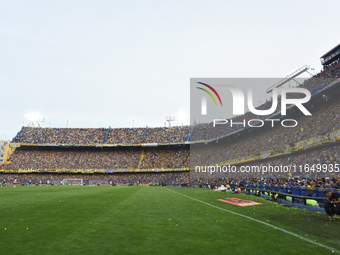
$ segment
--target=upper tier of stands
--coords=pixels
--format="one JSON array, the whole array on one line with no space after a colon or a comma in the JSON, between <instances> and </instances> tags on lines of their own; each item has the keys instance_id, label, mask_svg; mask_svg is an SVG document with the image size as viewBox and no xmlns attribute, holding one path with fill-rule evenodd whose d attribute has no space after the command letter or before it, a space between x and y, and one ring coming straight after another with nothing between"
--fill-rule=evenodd
<instances>
[{"instance_id":1,"label":"upper tier of stands","mask_svg":"<svg viewBox=\"0 0 340 255\"><path fill-rule=\"evenodd\" d=\"M14 143L43 144L80 144L84 145L105 144L125 144L158 143L183 142L187 139L190 128L189 126L177 126L169 128L165 127L161 128L123 128L107 129L99 128L101 129L89 128L49 128L27 127L23 127L12 141Z\"/></svg>"},{"instance_id":2,"label":"upper tier of stands","mask_svg":"<svg viewBox=\"0 0 340 255\"><path fill-rule=\"evenodd\" d=\"M127 144L158 143L184 142L189 140L189 134L191 130L190 126L168 127L151 128L117 128L111 129L97 128L47 128L23 127L12 141L14 143L47 144L80 144L84 145L105 144ZM221 137L240 129L244 127L240 125L231 128L230 125L221 125L212 129L212 123L205 123L196 125L193 132L190 137L190 141L204 140ZM327 66L324 70L302 84L301 87L308 89L313 94L326 85L328 80L340 77L340 64L339 61ZM263 119L263 116L257 116L249 112L244 115L233 118L233 122L239 122L244 119ZM262 110L271 108L272 101L268 101L257 108ZM299 97L303 94L290 94L290 98ZM280 98L278 98L278 107L277 111L280 111Z\"/></svg>"}]
</instances>

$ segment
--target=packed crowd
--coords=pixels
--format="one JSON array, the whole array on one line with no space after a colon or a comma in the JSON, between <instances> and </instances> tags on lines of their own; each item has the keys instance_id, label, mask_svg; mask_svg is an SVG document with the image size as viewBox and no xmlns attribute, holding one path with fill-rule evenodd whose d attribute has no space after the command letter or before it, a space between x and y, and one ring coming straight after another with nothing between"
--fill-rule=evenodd
<instances>
[{"instance_id":1,"label":"packed crowd","mask_svg":"<svg viewBox=\"0 0 340 255\"><path fill-rule=\"evenodd\" d=\"M18 132L17 136L13 139L12 143L49 144L81 144L85 145L104 144L130 144L153 143L182 142L186 141L190 130L190 126L176 126L168 128L167 127L159 128L118 128L110 129L98 128L100 129L92 128L48 128L28 127L24 127Z\"/></svg>"},{"instance_id":2,"label":"packed crowd","mask_svg":"<svg viewBox=\"0 0 340 255\"><path fill-rule=\"evenodd\" d=\"M44 185L48 184L60 185L64 179L82 179L84 184L94 184L109 185L128 184L132 185L141 184L154 184L158 185L167 184L173 180L176 180L177 176L183 173L169 172L164 173L126 173L104 174L64 174L42 173L16 174L0 174L0 181L6 180L6 184L12 184L16 179L16 183L20 185L20 184L29 185L30 182L33 185Z\"/></svg>"},{"instance_id":3,"label":"packed crowd","mask_svg":"<svg viewBox=\"0 0 340 255\"><path fill-rule=\"evenodd\" d=\"M250 177L224 176L219 177L215 176L203 177L194 176L191 172L181 172L144 173L125 173L103 174L63 174L41 173L17 174L0 174L1 183L4 179L7 184L12 184L16 179L16 183L20 185L45 185L47 184L62 185L64 179L83 179L83 184L92 185L98 184L105 185L137 185L139 184L184 186L203 187L208 187L212 188L215 186L224 185L228 185L232 187L246 187L249 185L254 185L272 187L291 187L309 189L319 188L324 189L331 189L340 190L340 177L311 177L307 178L302 176L270 177L261 176L259 177Z\"/></svg>"},{"instance_id":4,"label":"packed crowd","mask_svg":"<svg viewBox=\"0 0 340 255\"><path fill-rule=\"evenodd\" d=\"M133 147L119 148L110 150L90 149L82 149L74 150L65 148L53 149L44 148L40 149L36 148L30 149L19 148L12 156L11 163L2 167L6 169L116 169L139 168L143 169L160 168L184 168L190 165L211 165L229 160L247 156L255 155L259 156L261 152L272 150L284 153L284 148L288 145L293 145L297 142L323 134L340 128L339 114L340 106L340 100L336 100L331 102L327 102L312 109L313 117L302 115L296 118L299 124L299 128L284 128L280 125L270 128L265 128L251 132L245 132L239 135L207 144L203 143L197 146L193 145L190 152L188 146L174 149L144 148L145 155L142 154L142 147Z\"/></svg>"},{"instance_id":5,"label":"packed crowd","mask_svg":"<svg viewBox=\"0 0 340 255\"><path fill-rule=\"evenodd\" d=\"M206 178L206 175L213 179L227 178L230 177L237 179L254 178L286 178L296 176L303 178L338 178L340 175L340 145L338 144L302 152L297 154L289 154L276 158L268 158L246 164L236 165L233 172L229 171L224 172L222 171L209 174L203 171L193 171L191 175L192 178ZM268 166L276 167L277 171L270 171Z\"/></svg>"},{"instance_id":6,"label":"packed crowd","mask_svg":"<svg viewBox=\"0 0 340 255\"><path fill-rule=\"evenodd\" d=\"M309 189L313 189L317 188L322 189L329 189L340 190L340 178L333 177L331 178L327 177L315 178L303 178L299 176L295 176L291 177L271 178L256 177L234 178L236 177L216 178L189 178L190 180L187 184L194 186L208 186L212 187L222 185L228 185L232 187L246 187L249 185L256 185L257 187L261 187L265 186L269 187L291 187ZM179 182L173 182L173 185L184 183L186 178L182 178Z\"/></svg>"},{"instance_id":7,"label":"packed crowd","mask_svg":"<svg viewBox=\"0 0 340 255\"><path fill-rule=\"evenodd\" d=\"M145 157L142 161L143 149L139 147L130 148L126 147L103 149L87 149L47 148L18 148L11 157L11 163L1 166L0 169L32 169L36 170L49 169L56 169L60 170L65 169L115 169L135 169L139 168L143 169L162 168L181 168L188 167L190 162L189 155L189 147L180 148L175 147L167 149L161 149L145 148L144 153Z\"/></svg>"},{"instance_id":8,"label":"packed crowd","mask_svg":"<svg viewBox=\"0 0 340 255\"><path fill-rule=\"evenodd\" d=\"M103 143L106 133L106 129L84 128L49 128L27 127L23 127L17 135L12 142L17 143L23 143L46 144L98 144Z\"/></svg>"},{"instance_id":9,"label":"packed crowd","mask_svg":"<svg viewBox=\"0 0 340 255\"><path fill-rule=\"evenodd\" d=\"M219 140L217 144L215 142L192 147L191 154L191 159L196 165L205 164L210 164L214 162L223 162L232 159L253 155L258 155L262 152L270 150L284 151L285 147L290 144L293 145L297 142L325 134L325 133L337 130L340 128L340 101L338 99L329 103L329 101L321 105L311 108L312 116L308 116L300 115L294 118L298 123L298 127L294 128L286 128L279 125L272 127L262 128L253 132L245 132L237 136L234 136L227 139Z\"/></svg>"},{"instance_id":10,"label":"packed crowd","mask_svg":"<svg viewBox=\"0 0 340 255\"><path fill-rule=\"evenodd\" d=\"M159 143L172 142L181 142L185 141L188 137L190 129L190 126L174 126L176 127L166 128L168 127L151 128L147 129L144 142L147 143L151 143L155 142Z\"/></svg>"},{"instance_id":11,"label":"packed crowd","mask_svg":"<svg viewBox=\"0 0 340 255\"><path fill-rule=\"evenodd\" d=\"M320 78L339 78L340 76L340 61L338 58L338 60L329 65L325 66L324 65L324 70L317 74L315 77Z\"/></svg>"},{"instance_id":12,"label":"packed crowd","mask_svg":"<svg viewBox=\"0 0 340 255\"><path fill-rule=\"evenodd\" d=\"M176 168L185 168L190 167L190 153L188 149L189 148L179 148L175 149L171 149L173 150L165 149L150 149L146 150L145 155L146 156L142 159L140 168L143 169L151 169L156 168L160 169L165 168L163 169Z\"/></svg>"},{"instance_id":13,"label":"packed crowd","mask_svg":"<svg viewBox=\"0 0 340 255\"><path fill-rule=\"evenodd\" d=\"M113 150L106 150L102 151L96 150L54 150L28 149L20 148L12 155L11 163L0 167L3 169L16 169L43 170L56 169L60 170L67 169L75 169L79 170L94 169L104 169L108 170L117 169L156 169L162 169L183 168L199 166L204 165L190 160L190 153L188 147L178 147L170 149L146 148L144 152L140 149L129 149L121 148ZM305 178L328 177L340 175L339 171L330 172L324 171L323 164L329 169L340 164L340 144L335 144L330 146L320 148L295 154L290 154L277 158L269 158L259 161L243 165L244 166L258 167L259 170L261 165L284 166L294 166L290 172L264 172L259 171L244 172L240 171L241 166L236 166L237 171L232 173L228 172L218 173L208 177L212 178L217 177L217 179L227 177L231 175L235 178L257 177L264 176L268 178L281 177L286 177L294 175L300 175ZM193 172L190 177L205 178L206 173L200 174ZM212 161L210 165L214 165L217 163ZM311 166L316 165L315 171ZM319 171L316 170L319 166Z\"/></svg>"},{"instance_id":14,"label":"packed crowd","mask_svg":"<svg viewBox=\"0 0 340 255\"><path fill-rule=\"evenodd\" d=\"M139 144L143 142L143 140L145 129L143 128L117 128L113 129L110 129L107 141L105 142L108 144Z\"/></svg>"},{"instance_id":15,"label":"packed crowd","mask_svg":"<svg viewBox=\"0 0 340 255\"><path fill-rule=\"evenodd\" d=\"M4 169L102 169L137 168L140 157L140 151L136 150L127 150L123 149L107 151L91 150L85 150L47 149L28 149L18 148L11 158L11 163L4 166Z\"/></svg>"}]
</instances>

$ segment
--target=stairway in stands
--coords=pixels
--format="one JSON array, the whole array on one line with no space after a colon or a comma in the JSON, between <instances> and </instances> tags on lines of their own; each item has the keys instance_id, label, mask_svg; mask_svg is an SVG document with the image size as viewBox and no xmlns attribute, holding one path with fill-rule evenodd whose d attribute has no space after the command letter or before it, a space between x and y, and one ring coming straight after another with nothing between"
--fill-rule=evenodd
<instances>
[{"instance_id":1,"label":"stairway in stands","mask_svg":"<svg viewBox=\"0 0 340 255\"><path fill-rule=\"evenodd\" d=\"M145 157L145 152L143 149L141 156L138 166L138 169L140 169L142 162Z\"/></svg>"}]
</instances>

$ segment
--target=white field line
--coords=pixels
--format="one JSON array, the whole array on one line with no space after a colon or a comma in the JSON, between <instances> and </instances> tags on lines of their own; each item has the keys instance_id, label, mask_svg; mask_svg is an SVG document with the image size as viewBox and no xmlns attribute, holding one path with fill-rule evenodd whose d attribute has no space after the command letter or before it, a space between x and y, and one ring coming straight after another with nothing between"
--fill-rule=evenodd
<instances>
[{"instance_id":1,"label":"white field line","mask_svg":"<svg viewBox=\"0 0 340 255\"><path fill-rule=\"evenodd\" d=\"M331 247L314 241L294 233L273 225L259 220L251 217L234 212L223 208L218 207L214 205L208 203L191 197L166 188L164 188L170 191L188 198L207 205L223 211L246 218L253 221L257 222L283 232L311 243L329 250L332 251L339 253L340 253L340 251Z\"/></svg>"}]
</instances>

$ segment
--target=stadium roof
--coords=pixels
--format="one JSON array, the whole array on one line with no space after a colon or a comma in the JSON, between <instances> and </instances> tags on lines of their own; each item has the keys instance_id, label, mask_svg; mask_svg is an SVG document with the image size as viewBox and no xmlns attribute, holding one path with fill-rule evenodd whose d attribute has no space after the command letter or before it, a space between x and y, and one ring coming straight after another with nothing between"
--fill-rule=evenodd
<instances>
[{"instance_id":1,"label":"stadium roof","mask_svg":"<svg viewBox=\"0 0 340 255\"><path fill-rule=\"evenodd\" d=\"M323 65L327 65L333 62L337 59L340 58L340 44L339 44L332 49L326 53L322 56L320 58L322 66Z\"/></svg>"}]
</instances>

